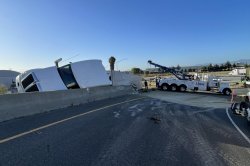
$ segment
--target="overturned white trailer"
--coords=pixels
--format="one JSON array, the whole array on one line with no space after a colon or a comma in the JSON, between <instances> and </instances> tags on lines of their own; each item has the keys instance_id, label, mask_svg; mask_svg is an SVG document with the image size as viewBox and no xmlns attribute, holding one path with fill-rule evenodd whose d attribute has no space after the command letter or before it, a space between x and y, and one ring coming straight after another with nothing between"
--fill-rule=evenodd
<instances>
[{"instance_id":1,"label":"overturned white trailer","mask_svg":"<svg viewBox=\"0 0 250 166\"><path fill-rule=\"evenodd\" d=\"M131 74L133 73L127 72L113 71L112 75L113 79L113 85L117 86L120 85L124 85L131 86L137 89L137 90L142 89L142 83L141 85L142 79L142 77L137 75Z\"/></svg>"},{"instance_id":2,"label":"overturned white trailer","mask_svg":"<svg viewBox=\"0 0 250 166\"><path fill-rule=\"evenodd\" d=\"M46 91L51 91L71 89L84 88L99 86L112 85L108 75L106 72L101 60L86 60L68 64L60 67L55 66L41 69L37 69L29 70L21 74L16 77L16 86L19 93L26 92L32 92L37 91L41 92Z\"/></svg>"}]
</instances>

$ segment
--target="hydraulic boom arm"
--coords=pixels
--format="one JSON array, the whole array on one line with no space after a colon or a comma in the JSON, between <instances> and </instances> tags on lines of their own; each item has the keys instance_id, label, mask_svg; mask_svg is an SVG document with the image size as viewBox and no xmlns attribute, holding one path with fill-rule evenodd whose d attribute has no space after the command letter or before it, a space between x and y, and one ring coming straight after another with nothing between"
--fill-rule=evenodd
<instances>
[{"instance_id":1,"label":"hydraulic boom arm","mask_svg":"<svg viewBox=\"0 0 250 166\"><path fill-rule=\"evenodd\" d=\"M149 59L148 63L155 66L156 67L157 67L161 68L164 72L168 72L172 74L177 78L181 80L187 80L188 75L186 75L176 71L175 69L169 68L155 63L150 60Z\"/></svg>"}]
</instances>

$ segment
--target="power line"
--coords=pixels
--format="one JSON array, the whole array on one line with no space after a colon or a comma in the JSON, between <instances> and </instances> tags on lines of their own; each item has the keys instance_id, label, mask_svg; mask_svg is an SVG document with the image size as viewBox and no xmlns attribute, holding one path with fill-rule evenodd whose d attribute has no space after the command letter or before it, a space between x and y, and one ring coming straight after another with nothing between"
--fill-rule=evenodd
<instances>
[{"instance_id":1,"label":"power line","mask_svg":"<svg viewBox=\"0 0 250 166\"><path fill-rule=\"evenodd\" d=\"M81 54L77 54L69 58L62 61L61 63L67 61L76 57L80 55Z\"/></svg>"}]
</instances>

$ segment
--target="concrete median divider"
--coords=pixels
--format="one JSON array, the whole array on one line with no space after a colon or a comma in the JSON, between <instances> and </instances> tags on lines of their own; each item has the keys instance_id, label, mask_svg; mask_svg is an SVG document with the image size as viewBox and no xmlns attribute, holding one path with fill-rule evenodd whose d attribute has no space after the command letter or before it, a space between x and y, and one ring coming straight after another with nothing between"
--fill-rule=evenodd
<instances>
[{"instance_id":1,"label":"concrete median divider","mask_svg":"<svg viewBox=\"0 0 250 166\"><path fill-rule=\"evenodd\" d=\"M57 91L45 92L23 93L18 94L14 94L0 95L0 122L16 118L35 114L49 111L57 109L86 103L100 100L105 99L112 98L129 94L132 94L132 90L130 86L104 86L102 87L97 87L82 89L77 89Z\"/></svg>"}]
</instances>

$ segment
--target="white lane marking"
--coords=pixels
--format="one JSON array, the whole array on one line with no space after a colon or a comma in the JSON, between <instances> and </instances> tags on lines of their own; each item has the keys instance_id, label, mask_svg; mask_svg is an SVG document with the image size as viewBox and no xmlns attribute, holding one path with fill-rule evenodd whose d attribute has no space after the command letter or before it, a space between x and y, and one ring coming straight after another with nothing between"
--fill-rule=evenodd
<instances>
[{"instance_id":1,"label":"white lane marking","mask_svg":"<svg viewBox=\"0 0 250 166\"><path fill-rule=\"evenodd\" d=\"M234 126L238 131L245 139L250 145L250 140L242 131L235 123L228 112L228 108L226 108L226 112L229 119Z\"/></svg>"},{"instance_id":2,"label":"white lane marking","mask_svg":"<svg viewBox=\"0 0 250 166\"><path fill-rule=\"evenodd\" d=\"M67 118L51 123L34 129L18 134L4 139L0 140L0 144L10 141L15 139L29 134L46 128L62 123L79 117L95 112L108 108L119 105L126 103L132 102L133 101L140 100L145 98L147 97L140 97L142 98L138 98L122 102L106 106L96 109L83 113Z\"/></svg>"}]
</instances>

